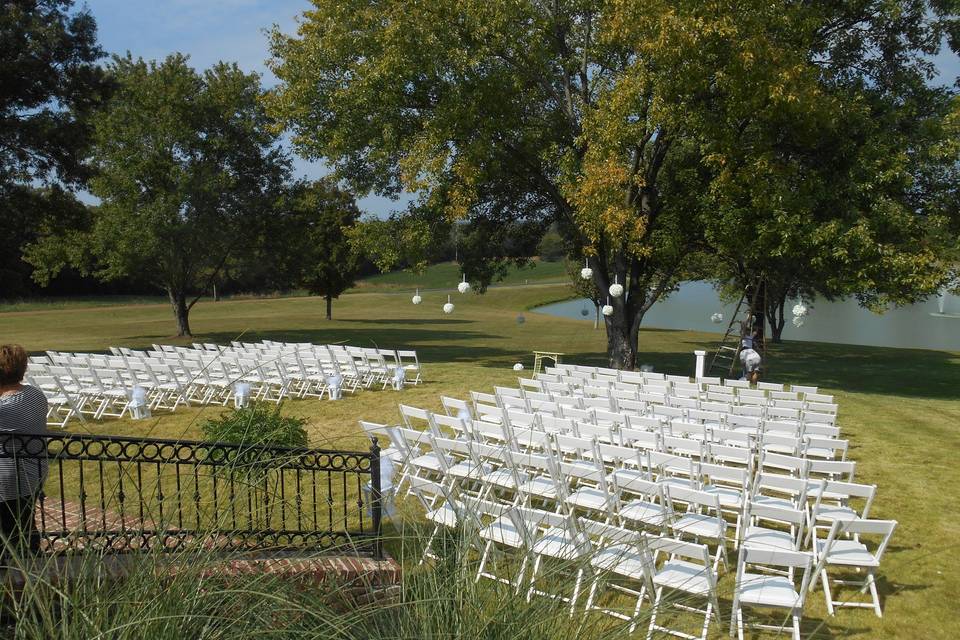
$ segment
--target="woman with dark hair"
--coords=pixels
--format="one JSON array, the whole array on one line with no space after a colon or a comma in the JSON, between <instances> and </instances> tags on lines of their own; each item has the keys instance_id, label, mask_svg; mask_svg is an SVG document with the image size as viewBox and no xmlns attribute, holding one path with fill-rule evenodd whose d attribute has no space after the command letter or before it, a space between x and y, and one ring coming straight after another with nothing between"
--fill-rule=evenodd
<instances>
[{"instance_id":1,"label":"woman with dark hair","mask_svg":"<svg viewBox=\"0 0 960 640\"><path fill-rule=\"evenodd\" d=\"M48 465L45 453L45 444L38 441L30 441L30 435L46 433L47 398L40 389L23 383L28 361L27 353L18 345L1 345L0 350L0 535L7 555L38 550L38 542L33 535L35 503L47 474Z\"/></svg>"}]
</instances>

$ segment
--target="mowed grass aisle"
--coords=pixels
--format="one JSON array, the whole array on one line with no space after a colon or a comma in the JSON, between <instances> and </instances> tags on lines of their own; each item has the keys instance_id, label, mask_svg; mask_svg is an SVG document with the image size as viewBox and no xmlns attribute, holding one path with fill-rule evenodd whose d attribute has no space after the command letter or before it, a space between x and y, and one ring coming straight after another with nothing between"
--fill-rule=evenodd
<instances>
[{"instance_id":1,"label":"mowed grass aisle","mask_svg":"<svg viewBox=\"0 0 960 640\"><path fill-rule=\"evenodd\" d=\"M439 410L439 395L466 397L470 389L489 391L494 384L516 385L515 361L532 367L531 349L563 351L570 362L602 364L606 336L587 322L558 319L528 312L529 307L570 296L568 288L556 285L492 289L486 296L452 294L456 309L451 316L440 312L447 294L425 292L422 306L410 304L411 293L350 293L334 303L334 321L323 320L324 303L315 297L198 303L191 316L194 339L170 338L174 323L168 305L53 309L0 314L0 342L18 342L30 350L102 351L111 345L143 347L156 343L220 342L269 339L415 348L422 357L427 384L401 392L363 392L339 402L287 402L286 411L307 417L313 444L365 449L356 419L396 422L398 401ZM826 616L821 589L810 595L804 632L817 630L815 637L890 638L953 638L960 634L956 605L960 584L960 434L960 354L790 342L771 350L769 380L815 384L838 397L843 435L851 440L850 457L858 461L857 480L880 485L872 516L899 520L900 526L883 561L880 586L885 598L883 620L864 610L842 610L833 618ZM711 348L716 335L647 329L641 333L641 361L667 373L690 373L695 348ZM90 425L96 432L196 438L200 421L219 410L208 407L161 414L146 422L110 421ZM720 613L728 620L729 607Z\"/></svg>"}]
</instances>

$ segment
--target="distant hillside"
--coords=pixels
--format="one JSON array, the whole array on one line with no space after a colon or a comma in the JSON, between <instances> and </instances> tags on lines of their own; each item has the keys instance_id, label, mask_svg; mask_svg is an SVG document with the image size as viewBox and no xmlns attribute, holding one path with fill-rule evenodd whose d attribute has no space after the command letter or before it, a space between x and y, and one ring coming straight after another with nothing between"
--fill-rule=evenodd
<instances>
[{"instance_id":1,"label":"distant hillside","mask_svg":"<svg viewBox=\"0 0 960 640\"><path fill-rule=\"evenodd\" d=\"M422 274L405 271L396 271L369 277L359 281L353 291L394 290L414 289L418 287L422 289L454 289L461 280L460 266L452 261L429 266ZM491 283L495 285L507 285L552 283L566 283L568 279L563 262L550 262L536 261L527 267L511 270L503 281Z\"/></svg>"}]
</instances>

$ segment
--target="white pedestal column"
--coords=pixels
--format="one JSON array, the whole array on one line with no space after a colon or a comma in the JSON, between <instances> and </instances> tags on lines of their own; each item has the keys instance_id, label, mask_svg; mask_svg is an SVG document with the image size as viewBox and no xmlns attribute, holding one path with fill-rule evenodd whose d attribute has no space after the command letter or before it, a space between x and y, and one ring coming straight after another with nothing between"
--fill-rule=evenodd
<instances>
[{"instance_id":1,"label":"white pedestal column","mask_svg":"<svg viewBox=\"0 0 960 640\"><path fill-rule=\"evenodd\" d=\"M695 379L700 380L704 375L706 351L702 350L694 350L695 360Z\"/></svg>"}]
</instances>

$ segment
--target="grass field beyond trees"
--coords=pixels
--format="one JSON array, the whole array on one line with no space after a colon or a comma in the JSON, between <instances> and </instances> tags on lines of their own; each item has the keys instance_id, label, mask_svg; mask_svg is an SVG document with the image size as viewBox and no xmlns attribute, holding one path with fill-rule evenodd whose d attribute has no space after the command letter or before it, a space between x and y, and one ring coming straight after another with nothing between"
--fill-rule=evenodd
<instances>
[{"instance_id":1,"label":"grass field beyond trees","mask_svg":"<svg viewBox=\"0 0 960 640\"><path fill-rule=\"evenodd\" d=\"M167 304L0 312L0 342L22 343L28 350L101 351L112 345L143 347L156 343L219 342L268 339L415 348L424 364L426 384L406 391L364 392L337 402L287 402L284 411L306 417L311 444L355 448L366 445L356 423L359 418L395 423L398 401L439 410L439 395L466 396L470 389L489 391L494 384L516 384L515 361L532 367L531 349L563 351L567 362L602 364L605 345L604 330L594 331L589 323L529 313L529 307L570 296L565 286L503 287L482 296L452 294L456 309L451 316L440 312L447 292L424 292L422 306L411 305L408 280L388 283L404 291L394 293L350 293L336 302L333 322L323 321L323 300L316 298L257 299L199 303L191 314L194 340L172 339L174 324ZM869 611L842 610L833 618L826 615L820 588L809 597L803 632L826 638L956 638L958 631L955 603L960 587L960 518L958 512L960 476L956 462L960 449L957 425L960 420L960 353L789 342L771 348L768 380L815 384L838 397L843 434L851 440L850 457L858 461L857 480L880 486L871 515L901 522L883 562L879 585L884 597L884 619L877 619ZM692 350L712 346L715 335L654 329L641 331L640 361L668 373L690 373L693 365ZM108 421L91 426L96 432L198 438L201 421L219 411L210 407L159 415L148 421ZM728 589L733 577L729 571L721 584Z\"/></svg>"}]
</instances>

